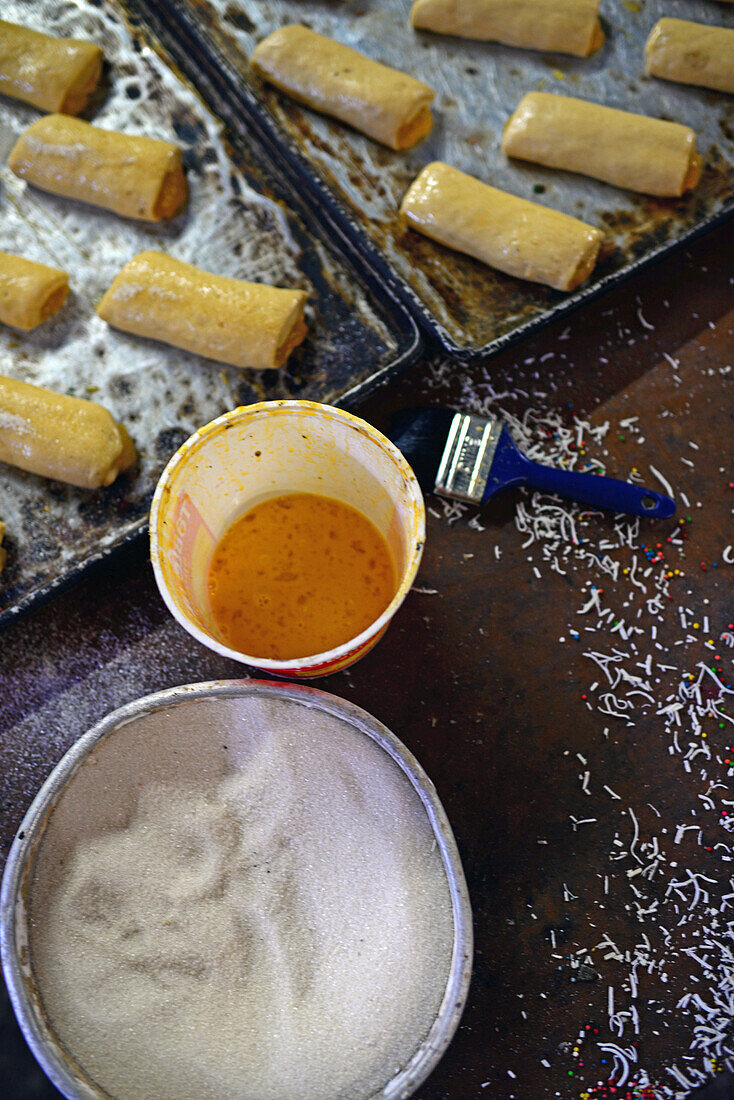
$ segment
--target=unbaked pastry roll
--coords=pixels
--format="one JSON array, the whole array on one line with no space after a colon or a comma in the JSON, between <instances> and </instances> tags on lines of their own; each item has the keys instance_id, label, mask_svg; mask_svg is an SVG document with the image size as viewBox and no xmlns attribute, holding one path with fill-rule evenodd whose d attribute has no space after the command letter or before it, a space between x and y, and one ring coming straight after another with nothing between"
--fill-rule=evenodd
<instances>
[{"instance_id":1,"label":"unbaked pastry roll","mask_svg":"<svg viewBox=\"0 0 734 1100\"><path fill-rule=\"evenodd\" d=\"M84 110L99 81L102 72L103 52L99 46L84 40L55 38L20 25L0 20L0 93L30 104L44 111L75 115Z\"/></svg>"},{"instance_id":2,"label":"unbaked pastry roll","mask_svg":"<svg viewBox=\"0 0 734 1100\"><path fill-rule=\"evenodd\" d=\"M111 484L120 472L132 466L137 458L134 446L125 428L115 422L108 410L91 401L61 394L7 377L0 376L0 460L30 472L85 488L95 488Z\"/></svg>"},{"instance_id":3,"label":"unbaked pastry roll","mask_svg":"<svg viewBox=\"0 0 734 1100\"><path fill-rule=\"evenodd\" d=\"M68 275L64 271L0 251L0 322L25 331L31 330L60 309L68 293Z\"/></svg>"},{"instance_id":4,"label":"unbaked pastry roll","mask_svg":"<svg viewBox=\"0 0 734 1100\"><path fill-rule=\"evenodd\" d=\"M305 291L279 288L212 274L156 251L145 251L123 266L98 306L98 314L112 326L134 334L155 339L206 357L244 368L268 369L281 366L308 332L303 316L307 295Z\"/></svg>"},{"instance_id":5,"label":"unbaked pastry roll","mask_svg":"<svg viewBox=\"0 0 734 1100\"><path fill-rule=\"evenodd\" d=\"M605 39L599 20L599 0L414 0L411 15L412 25L416 28L467 38L498 42L509 46L564 53L582 57L588 56L600 48Z\"/></svg>"},{"instance_id":6,"label":"unbaked pastry roll","mask_svg":"<svg viewBox=\"0 0 734 1100\"><path fill-rule=\"evenodd\" d=\"M668 17L658 20L647 41L645 49L647 72L654 76L681 83L700 86L723 92L734 93L734 30Z\"/></svg>"},{"instance_id":7,"label":"unbaked pastry roll","mask_svg":"<svg viewBox=\"0 0 734 1100\"><path fill-rule=\"evenodd\" d=\"M548 285L558 290L572 290L585 280L594 268L602 238L599 230L565 214L496 189L444 163L436 162L427 166L414 181L404 198L400 210L412 228L454 249L466 253L507 274Z\"/></svg>"},{"instance_id":8,"label":"unbaked pastry roll","mask_svg":"<svg viewBox=\"0 0 734 1100\"><path fill-rule=\"evenodd\" d=\"M700 178L703 163L696 151L696 135L689 127L556 94L534 92L525 95L509 120L503 136L502 149L508 156L587 175L626 189L659 196L679 196L696 186Z\"/></svg>"},{"instance_id":9,"label":"unbaked pastry roll","mask_svg":"<svg viewBox=\"0 0 734 1100\"><path fill-rule=\"evenodd\" d=\"M430 105L436 95L428 85L406 74L377 62L346 46L298 25L289 25L276 31L259 43L251 57L251 65L260 76L297 100L319 111L337 118L395 150L411 147L427 136L433 126Z\"/></svg>"},{"instance_id":10,"label":"unbaked pastry roll","mask_svg":"<svg viewBox=\"0 0 734 1100\"><path fill-rule=\"evenodd\" d=\"M42 189L55 194L84 201L112 211L122 216L154 222L173 217L181 210L187 199L187 187L182 165L181 149L167 141L110 131L62 114L53 114L37 120L21 135L10 154L9 166L15 174Z\"/></svg>"}]
</instances>

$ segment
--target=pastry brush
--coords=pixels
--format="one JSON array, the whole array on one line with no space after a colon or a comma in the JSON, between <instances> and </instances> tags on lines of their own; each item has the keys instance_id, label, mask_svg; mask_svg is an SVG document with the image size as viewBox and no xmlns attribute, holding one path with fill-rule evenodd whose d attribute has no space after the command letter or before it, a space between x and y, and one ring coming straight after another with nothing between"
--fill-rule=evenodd
<instances>
[{"instance_id":1,"label":"pastry brush","mask_svg":"<svg viewBox=\"0 0 734 1100\"><path fill-rule=\"evenodd\" d=\"M481 506L500 491L513 486L526 485L531 489L557 494L591 506L629 514L663 519L674 514L676 506L672 499L642 486L611 478L548 466L528 459L513 442L507 427L495 419L438 408L405 409L394 416L388 434L412 467L424 492L431 492L460 501Z\"/></svg>"}]
</instances>

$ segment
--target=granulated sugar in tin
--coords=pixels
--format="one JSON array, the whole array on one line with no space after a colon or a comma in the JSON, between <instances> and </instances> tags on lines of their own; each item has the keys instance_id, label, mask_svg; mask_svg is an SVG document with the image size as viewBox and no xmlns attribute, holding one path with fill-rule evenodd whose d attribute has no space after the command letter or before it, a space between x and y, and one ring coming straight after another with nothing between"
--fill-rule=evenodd
<instances>
[{"instance_id":1,"label":"granulated sugar in tin","mask_svg":"<svg viewBox=\"0 0 734 1100\"><path fill-rule=\"evenodd\" d=\"M117 1100L200 1100L257 1096L259 1100L358 1098L374 1095L407 1062L434 1023L452 962L453 920L447 876L424 805L404 773L386 752L352 725L322 710L280 699L247 697L171 707L130 723L104 739L75 773L50 815L34 864L28 898L31 965L45 1010L59 1041L92 1079Z\"/></svg>"}]
</instances>

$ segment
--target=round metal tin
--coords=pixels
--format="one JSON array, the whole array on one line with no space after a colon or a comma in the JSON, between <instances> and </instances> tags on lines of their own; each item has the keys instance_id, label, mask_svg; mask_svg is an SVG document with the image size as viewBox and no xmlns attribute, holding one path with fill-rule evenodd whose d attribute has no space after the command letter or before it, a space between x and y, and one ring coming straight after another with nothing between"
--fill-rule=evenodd
<instances>
[{"instance_id":1,"label":"round metal tin","mask_svg":"<svg viewBox=\"0 0 734 1100\"><path fill-rule=\"evenodd\" d=\"M72 746L47 779L26 814L11 847L0 890L0 943L3 971L16 1017L32 1052L54 1085L70 1100L110 1100L108 1094L95 1085L59 1044L46 1018L30 965L25 901L35 853L56 802L68 782L98 744L130 722L165 708L194 705L199 701L222 697L270 696L322 710L346 722L379 745L405 774L425 808L445 868L452 906L454 931L452 958L441 1006L429 1033L403 1068L370 1100L406 1100L434 1069L450 1042L461 1018L470 982L473 956L472 914L463 870L451 827L433 785L416 759L389 729L364 710L327 692L300 685L289 685L253 680L233 680L202 683L171 688L139 699L107 715Z\"/></svg>"}]
</instances>

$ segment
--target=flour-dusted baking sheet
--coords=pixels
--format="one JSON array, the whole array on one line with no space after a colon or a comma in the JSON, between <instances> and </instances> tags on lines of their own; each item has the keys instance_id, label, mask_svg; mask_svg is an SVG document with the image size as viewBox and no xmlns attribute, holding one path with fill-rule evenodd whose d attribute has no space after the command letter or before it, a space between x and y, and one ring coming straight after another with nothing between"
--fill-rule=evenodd
<instances>
[{"instance_id":1,"label":"flour-dusted baking sheet","mask_svg":"<svg viewBox=\"0 0 734 1100\"><path fill-rule=\"evenodd\" d=\"M600 0L606 43L597 55L586 60L413 31L409 22L410 0L145 0L158 9L170 9L179 25L208 43L251 93L254 108L289 154L300 154L307 174L314 172L316 193L327 203L333 200L363 246L397 278L407 299L452 352L465 359L487 354L574 306L647 262L734 211L734 97L648 78L644 73L644 43L653 24L663 15L734 27L734 5L706 0ZM498 187L558 209L605 229L606 244L590 282L570 296L499 274L400 225L396 215L402 195L423 166L435 159L443 160ZM502 128L524 93L538 89L587 98L615 107L690 124L707 165L699 188L681 200L655 200L571 174L507 160L500 148ZM318 115L250 77L248 60L256 43L275 28L297 21L429 82L437 92L431 137L408 153L394 153L337 122Z\"/></svg>"},{"instance_id":2,"label":"flour-dusted baking sheet","mask_svg":"<svg viewBox=\"0 0 734 1100\"><path fill-rule=\"evenodd\" d=\"M87 116L99 126L174 140L183 147L190 192L188 209L170 224L149 225L121 219L110 213L41 192L14 177L4 164L15 137L40 115L36 110L0 96L0 249L68 270L72 293L58 317L25 335L0 325L0 373L100 402L128 427L140 454L139 467L106 489L86 492L0 465L0 518L6 525L7 566L0 576L0 623L71 578L83 566L143 528L158 477L168 459L187 436L225 410L257 400L296 397L328 401L345 400L413 359L420 344L416 326L403 306L381 289L378 296L358 279L350 263L336 255L318 232L294 213L289 204L264 194L270 184L261 167L240 146L225 144L225 127L153 48L152 40L129 26L119 4L73 0L3 0L2 17L62 36L87 37L103 45L108 63L104 91ZM309 336L281 371L244 371L110 329L95 313L95 306L121 266L139 251L152 247L221 274L308 290Z\"/></svg>"}]
</instances>

